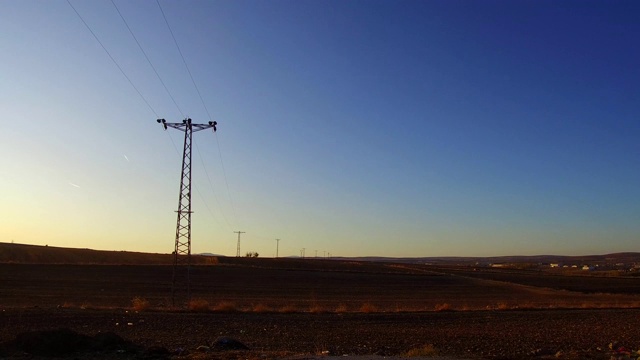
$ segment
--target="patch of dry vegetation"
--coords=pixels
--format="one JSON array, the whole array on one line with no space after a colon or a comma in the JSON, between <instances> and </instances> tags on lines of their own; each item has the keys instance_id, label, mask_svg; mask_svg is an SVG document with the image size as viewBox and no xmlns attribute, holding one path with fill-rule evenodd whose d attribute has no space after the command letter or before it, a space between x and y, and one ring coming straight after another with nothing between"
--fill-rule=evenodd
<instances>
[{"instance_id":1,"label":"patch of dry vegetation","mask_svg":"<svg viewBox=\"0 0 640 360\"><path fill-rule=\"evenodd\" d=\"M439 311L437 312L444 311L452 311L452 308L450 304L448 303L441 303L443 304L438 304L434 307L435 311Z\"/></svg>"},{"instance_id":2,"label":"patch of dry vegetation","mask_svg":"<svg viewBox=\"0 0 640 360\"><path fill-rule=\"evenodd\" d=\"M224 312L235 312L240 311L239 307L234 302L228 301L221 301L213 307L213 311Z\"/></svg>"},{"instance_id":3,"label":"patch of dry vegetation","mask_svg":"<svg viewBox=\"0 0 640 360\"><path fill-rule=\"evenodd\" d=\"M407 357L430 357L437 356L437 351L435 347L431 344L426 344L420 347L408 350L406 353L402 354Z\"/></svg>"},{"instance_id":4,"label":"patch of dry vegetation","mask_svg":"<svg viewBox=\"0 0 640 360\"><path fill-rule=\"evenodd\" d=\"M150 307L150 302L144 298L140 297L136 297L132 299L132 309L136 311L144 311L149 309Z\"/></svg>"},{"instance_id":5,"label":"patch of dry vegetation","mask_svg":"<svg viewBox=\"0 0 640 360\"><path fill-rule=\"evenodd\" d=\"M378 312L378 308L374 305L370 303L365 303L360 307L359 311L363 313L371 313Z\"/></svg>"},{"instance_id":6,"label":"patch of dry vegetation","mask_svg":"<svg viewBox=\"0 0 640 360\"><path fill-rule=\"evenodd\" d=\"M257 304L252 307L251 311L255 313L263 313L272 312L273 310L269 307L263 304Z\"/></svg>"},{"instance_id":7,"label":"patch of dry vegetation","mask_svg":"<svg viewBox=\"0 0 640 360\"><path fill-rule=\"evenodd\" d=\"M336 307L335 312L338 313L344 313L348 312L348 308L346 304L340 304Z\"/></svg>"},{"instance_id":8,"label":"patch of dry vegetation","mask_svg":"<svg viewBox=\"0 0 640 360\"><path fill-rule=\"evenodd\" d=\"M310 306L309 311L311 313L325 313L329 312L326 308L320 305L315 304Z\"/></svg>"},{"instance_id":9,"label":"patch of dry vegetation","mask_svg":"<svg viewBox=\"0 0 640 360\"><path fill-rule=\"evenodd\" d=\"M280 307L278 310L278 312L283 313L294 313L298 311L298 309L292 305L287 305Z\"/></svg>"},{"instance_id":10,"label":"patch of dry vegetation","mask_svg":"<svg viewBox=\"0 0 640 360\"><path fill-rule=\"evenodd\" d=\"M207 300L203 299L193 299L189 301L188 306L187 305L188 310L195 312L206 312L210 310L209 302Z\"/></svg>"}]
</instances>

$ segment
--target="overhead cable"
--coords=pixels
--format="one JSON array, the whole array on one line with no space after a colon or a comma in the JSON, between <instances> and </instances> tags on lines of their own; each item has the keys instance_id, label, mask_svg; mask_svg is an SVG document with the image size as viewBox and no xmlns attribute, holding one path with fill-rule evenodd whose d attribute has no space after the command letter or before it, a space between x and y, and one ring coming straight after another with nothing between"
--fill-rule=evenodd
<instances>
[{"instance_id":1,"label":"overhead cable","mask_svg":"<svg viewBox=\"0 0 640 360\"><path fill-rule=\"evenodd\" d=\"M116 66L145 103L154 114L158 117L160 117L154 109L138 89L129 77L103 44L87 23L76 9L69 0L67 2L77 15L89 31L107 54L112 61Z\"/></svg>"},{"instance_id":2,"label":"overhead cable","mask_svg":"<svg viewBox=\"0 0 640 360\"><path fill-rule=\"evenodd\" d=\"M166 17L159 0L156 0L166 24L168 28L176 46L184 64L186 68L190 78L196 90L202 104L207 114L209 122L213 119L205 103L188 66L184 56L180 48L173 32Z\"/></svg>"},{"instance_id":3,"label":"overhead cable","mask_svg":"<svg viewBox=\"0 0 640 360\"><path fill-rule=\"evenodd\" d=\"M164 82L148 56L146 53L124 17L115 3L114 0L111 0L111 2L115 8L125 25L141 51L160 82L171 99L181 115L185 117L183 112L177 103L175 99Z\"/></svg>"},{"instance_id":4,"label":"overhead cable","mask_svg":"<svg viewBox=\"0 0 640 360\"><path fill-rule=\"evenodd\" d=\"M181 49L173 32L164 12L159 0L156 1L171 35L174 41L174 43L180 55L194 87L205 110L210 121L212 117L204 101L200 91L194 79L187 63L184 55ZM233 202L229 188L226 172L222 158L220 146L216 132L216 143L218 148L218 152L223 172L223 175L228 194L234 217L237 224L237 217L234 202Z\"/></svg>"}]
</instances>

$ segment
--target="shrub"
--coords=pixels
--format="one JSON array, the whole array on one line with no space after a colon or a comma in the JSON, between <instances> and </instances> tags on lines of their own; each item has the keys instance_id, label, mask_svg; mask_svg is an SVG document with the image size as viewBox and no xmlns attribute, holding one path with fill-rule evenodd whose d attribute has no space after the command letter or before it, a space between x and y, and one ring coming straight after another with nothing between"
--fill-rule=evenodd
<instances>
[{"instance_id":1,"label":"shrub","mask_svg":"<svg viewBox=\"0 0 640 360\"><path fill-rule=\"evenodd\" d=\"M344 313L348 311L347 305L345 304L339 304L336 309L335 312L338 313Z\"/></svg>"},{"instance_id":2,"label":"shrub","mask_svg":"<svg viewBox=\"0 0 640 360\"><path fill-rule=\"evenodd\" d=\"M323 313L328 311L323 307L319 305L313 305L309 308L309 312L312 313Z\"/></svg>"},{"instance_id":3,"label":"shrub","mask_svg":"<svg viewBox=\"0 0 640 360\"><path fill-rule=\"evenodd\" d=\"M360 312L367 313L371 313L376 312L378 311L377 307L370 303L364 303L360 308Z\"/></svg>"},{"instance_id":4,"label":"shrub","mask_svg":"<svg viewBox=\"0 0 640 360\"><path fill-rule=\"evenodd\" d=\"M412 349L411 349L404 354L407 357L425 357L436 356L437 352L435 348L432 344L427 344L420 347Z\"/></svg>"},{"instance_id":5,"label":"shrub","mask_svg":"<svg viewBox=\"0 0 640 360\"><path fill-rule=\"evenodd\" d=\"M144 311L148 309L149 309L150 305L149 301L144 298L138 297L136 297L132 299L132 306L133 310L138 311Z\"/></svg>"},{"instance_id":6,"label":"shrub","mask_svg":"<svg viewBox=\"0 0 640 360\"><path fill-rule=\"evenodd\" d=\"M294 306L290 305L285 305L279 309L279 312L284 313L293 313L297 312L297 310Z\"/></svg>"},{"instance_id":7,"label":"shrub","mask_svg":"<svg viewBox=\"0 0 640 360\"><path fill-rule=\"evenodd\" d=\"M267 306L263 304L256 304L258 305L254 305L252 311L258 313L260 313L269 312L273 310Z\"/></svg>"},{"instance_id":8,"label":"shrub","mask_svg":"<svg viewBox=\"0 0 640 360\"><path fill-rule=\"evenodd\" d=\"M214 311L227 312L233 312L238 311L238 308L235 303L228 301L221 301L215 306L213 308Z\"/></svg>"},{"instance_id":9,"label":"shrub","mask_svg":"<svg viewBox=\"0 0 640 360\"><path fill-rule=\"evenodd\" d=\"M209 304L207 300L201 299L191 299L188 304L188 308L190 311L201 312L209 311Z\"/></svg>"}]
</instances>

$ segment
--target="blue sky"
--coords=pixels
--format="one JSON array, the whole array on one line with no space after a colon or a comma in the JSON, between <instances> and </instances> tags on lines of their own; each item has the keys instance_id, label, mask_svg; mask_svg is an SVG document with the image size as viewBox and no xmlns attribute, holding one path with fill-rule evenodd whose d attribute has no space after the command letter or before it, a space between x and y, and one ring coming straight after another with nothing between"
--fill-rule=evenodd
<instances>
[{"instance_id":1,"label":"blue sky","mask_svg":"<svg viewBox=\"0 0 640 360\"><path fill-rule=\"evenodd\" d=\"M275 239L280 237L280 256L331 252L335 256L473 256L551 254L575 255L640 250L640 178L639 161L640 68L640 3L628 1L159 1L204 101L203 106L155 1L114 1L178 105L174 105L110 0L70 1L148 103L148 107L66 1L0 1L0 107L2 114L0 185L0 241L59 246L168 253L173 250L182 142L181 132L161 130L156 117L178 122L188 115L196 122L219 121L217 135L207 131L194 134L193 251L235 255L238 230L243 230L242 253L255 250L263 256L275 256Z\"/></svg>"}]
</instances>

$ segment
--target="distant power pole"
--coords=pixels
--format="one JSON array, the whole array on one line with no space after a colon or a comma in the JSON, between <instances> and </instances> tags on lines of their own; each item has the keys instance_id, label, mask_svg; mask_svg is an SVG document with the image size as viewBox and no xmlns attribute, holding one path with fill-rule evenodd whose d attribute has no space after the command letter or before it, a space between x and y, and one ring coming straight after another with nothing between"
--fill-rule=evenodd
<instances>
[{"instance_id":1,"label":"distant power pole","mask_svg":"<svg viewBox=\"0 0 640 360\"><path fill-rule=\"evenodd\" d=\"M192 133L211 128L216 131L217 122L209 120L208 124L193 124L191 119L187 118L180 123L169 123L164 119L157 119L157 122L162 124L165 131L170 127L184 132L184 140L181 179L179 200L177 214L177 219L173 265L172 288L172 304L175 305L176 295L179 285L186 286L187 301L190 301L190 275L191 253L191 185Z\"/></svg>"},{"instance_id":2,"label":"distant power pole","mask_svg":"<svg viewBox=\"0 0 640 360\"><path fill-rule=\"evenodd\" d=\"M247 232L239 231L235 231L233 232L238 234L237 247L237 252L236 257L240 257L241 256L240 251L240 237L241 233L245 233Z\"/></svg>"},{"instance_id":3,"label":"distant power pole","mask_svg":"<svg viewBox=\"0 0 640 360\"><path fill-rule=\"evenodd\" d=\"M305 258L305 252L306 248L302 248L301 251L301 257L304 258Z\"/></svg>"},{"instance_id":4,"label":"distant power pole","mask_svg":"<svg viewBox=\"0 0 640 360\"><path fill-rule=\"evenodd\" d=\"M276 258L278 258L279 247L279 243L280 239L275 239L277 243L276 254Z\"/></svg>"}]
</instances>

